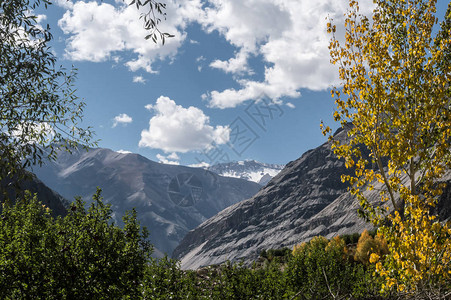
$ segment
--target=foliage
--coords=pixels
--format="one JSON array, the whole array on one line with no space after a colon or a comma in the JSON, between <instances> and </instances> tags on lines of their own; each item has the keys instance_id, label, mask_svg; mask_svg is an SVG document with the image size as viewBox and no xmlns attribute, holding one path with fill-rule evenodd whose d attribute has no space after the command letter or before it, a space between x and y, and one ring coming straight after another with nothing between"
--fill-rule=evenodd
<instances>
[{"instance_id":1,"label":"foliage","mask_svg":"<svg viewBox=\"0 0 451 300\"><path fill-rule=\"evenodd\" d=\"M74 81L76 77L76 70L56 66L57 60L49 45L53 38L48 25L44 28L37 22L37 18L32 11L41 6L46 7L51 4L52 0L5 0L0 2L0 79L0 154L2 158L0 162L0 179L21 177L26 175L23 170L32 165L41 164L47 159L55 159L58 146L68 150L79 144L89 146L95 144L91 142L93 133L90 128L83 128L80 124L82 120L85 103L75 95ZM160 39L164 45L165 39L174 35L160 31L159 27L161 20L159 16L167 17L164 12L165 4L152 0L133 0L128 4L147 11L141 15L145 28L149 34L144 38L151 39L156 42Z\"/></svg>"},{"instance_id":2,"label":"foliage","mask_svg":"<svg viewBox=\"0 0 451 300\"><path fill-rule=\"evenodd\" d=\"M380 282L373 279L374 266L366 266L351 259L343 240L337 237L329 241L322 237L316 237L311 242L303 243L302 250L297 246L298 251L295 255L287 254L285 263L274 259L263 265L255 264L247 266L241 263L233 264L229 262L221 265L211 266L196 271L180 270L177 262L166 258L159 260L153 260L148 270L144 285L145 299L320 299L347 298L370 299L375 296L380 288ZM286 253L286 249L273 249L277 253Z\"/></svg>"},{"instance_id":3,"label":"foliage","mask_svg":"<svg viewBox=\"0 0 451 300\"><path fill-rule=\"evenodd\" d=\"M344 241L346 245L355 244L357 244L358 241L360 236L358 233L354 233L352 234L348 234L340 236Z\"/></svg>"},{"instance_id":4,"label":"foliage","mask_svg":"<svg viewBox=\"0 0 451 300\"><path fill-rule=\"evenodd\" d=\"M136 219L136 212L132 211L123 218L125 224L123 230L111 223L111 208L103 203L99 191L93 197L93 203L86 211L84 202L78 199L73 203L67 217L54 219L46 207L28 193L24 198L13 206L4 205L0 225L0 298L5 299L137 299L141 296L141 287L147 262L153 249L146 239L148 234L141 229Z\"/></svg>"},{"instance_id":5,"label":"foliage","mask_svg":"<svg viewBox=\"0 0 451 300\"><path fill-rule=\"evenodd\" d=\"M349 297L361 298L375 296L379 282L374 280L371 276L373 269L362 264L354 262L349 254L350 252L342 238L336 237L330 241L323 237L315 237L310 242L295 246L293 250L293 259L289 262L286 270L289 286L307 299L317 299Z\"/></svg>"},{"instance_id":6,"label":"foliage","mask_svg":"<svg viewBox=\"0 0 451 300\"><path fill-rule=\"evenodd\" d=\"M352 127L348 133L348 138L345 142L333 141L334 152L345 159L346 166L355 168L355 176L341 176L351 184L351 191L359 200L365 214L376 226L381 226L381 232L387 241L390 253L387 258L388 264L378 263L378 273L386 279L385 290L396 287L400 291L415 292L429 285L449 280L451 269L449 262L451 251L450 229L448 225L440 223L430 210L435 204L444 186L438 182L451 164L450 146L451 130L450 87L451 76L450 49L450 31L451 5L437 35L433 37L433 28L436 23L435 11L435 0L395 1L376 0L372 20L360 14L357 1L350 0L345 22L345 41L343 47L336 36L336 26L328 23L328 31L333 34L330 45L331 63L339 65L339 76L343 83L342 87L331 90L337 106L334 118L344 126L351 121ZM366 197L365 190L380 189L381 203L370 203ZM369 157L362 155L362 144L370 151ZM328 127L323 128L324 133L331 131ZM372 261L377 261L378 255L374 255ZM378 167L376 172L373 165Z\"/></svg>"},{"instance_id":7,"label":"foliage","mask_svg":"<svg viewBox=\"0 0 451 300\"><path fill-rule=\"evenodd\" d=\"M196 271L182 270L178 261L165 257L160 259L150 258L152 249L146 239L147 234L138 225L134 211L124 217L124 230L111 223L111 209L102 202L99 190L93 197L94 203L86 210L84 202L77 198L66 217L54 219L50 214L50 210L29 194L12 206L4 205L0 226L0 298L6 299L217 299L316 299L339 297L366 299L374 296L381 284L371 276L375 269L351 260L345 242L339 237L329 240L317 236L294 255L286 254L286 263L274 260L263 266L226 263L222 265L204 268ZM286 253L286 249L281 249L279 253Z\"/></svg>"},{"instance_id":8,"label":"foliage","mask_svg":"<svg viewBox=\"0 0 451 300\"><path fill-rule=\"evenodd\" d=\"M49 27L43 28L36 22L37 17L30 12L42 4L46 6L51 3L47 0L8 0L0 2L0 63L0 153L2 158L0 162L0 178L12 178L29 165L43 162L43 158L54 158L56 152L53 144L57 143L66 147L73 146L77 141L85 144L90 141L92 134L90 128L84 129L79 126L83 113L84 103L77 98L74 93L73 82L75 78L75 70L66 70L62 67L55 68L56 58L48 45L52 38ZM45 152L41 147L45 145L49 146Z\"/></svg>"},{"instance_id":9,"label":"foliage","mask_svg":"<svg viewBox=\"0 0 451 300\"><path fill-rule=\"evenodd\" d=\"M287 262L292 251L289 248L286 247L279 249L269 249L261 251L260 256L264 261L264 262L268 262L283 263Z\"/></svg>"},{"instance_id":10,"label":"foliage","mask_svg":"<svg viewBox=\"0 0 451 300\"><path fill-rule=\"evenodd\" d=\"M356 251L354 257L355 260L359 261L364 264L368 264L371 255L374 254L380 256L388 254L388 249L387 244L382 235L378 234L373 238L366 229L361 234L357 244Z\"/></svg>"},{"instance_id":11,"label":"foliage","mask_svg":"<svg viewBox=\"0 0 451 300\"><path fill-rule=\"evenodd\" d=\"M192 271L184 271L180 269L180 265L178 261L169 258L166 256L160 259L152 258L150 262L147 266L145 275L142 287L143 287L142 293L143 299L197 299L201 297L203 290L199 287L201 283L198 280L196 272Z\"/></svg>"},{"instance_id":12,"label":"foliage","mask_svg":"<svg viewBox=\"0 0 451 300\"><path fill-rule=\"evenodd\" d=\"M131 0L129 3L130 6L136 6L137 9L144 8L148 8L147 12L141 14L140 18L144 21L144 27L149 33L145 37L146 40L150 39L157 44L159 38L164 46L166 38L175 37L171 34L166 32L161 31L158 26L161 22L161 18L157 17L156 13L166 19L166 14L163 9L166 9L166 3L158 2L154 0L147 0L143 1L139 0Z\"/></svg>"}]
</instances>

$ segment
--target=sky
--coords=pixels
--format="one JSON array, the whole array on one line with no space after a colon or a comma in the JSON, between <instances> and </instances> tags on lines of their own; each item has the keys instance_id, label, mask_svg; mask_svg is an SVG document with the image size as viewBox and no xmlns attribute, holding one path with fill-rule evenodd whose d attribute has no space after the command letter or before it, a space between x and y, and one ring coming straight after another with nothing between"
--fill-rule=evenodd
<instances>
[{"instance_id":1,"label":"sky","mask_svg":"<svg viewBox=\"0 0 451 300\"><path fill-rule=\"evenodd\" d=\"M38 9L40 25L49 24L54 38L51 44L60 64L77 68L76 94L86 103L83 125L93 127L98 146L116 151L138 153L152 160L166 163L196 166L251 159L267 163L285 164L300 157L303 153L325 142L319 127L321 120L334 129L338 126L332 119L334 102L330 95L331 86L339 85L337 69L330 65L328 45L330 38L326 31L327 18L331 18L338 28L343 27L343 15L347 8L348 0L165 0L167 17L160 25L161 31L174 34L164 45L143 39L147 34L140 19L141 12L121 1L57 0L47 9ZM373 8L371 0L360 0L360 12L369 16ZM447 0L437 0L437 17L442 20L447 6Z\"/></svg>"}]
</instances>

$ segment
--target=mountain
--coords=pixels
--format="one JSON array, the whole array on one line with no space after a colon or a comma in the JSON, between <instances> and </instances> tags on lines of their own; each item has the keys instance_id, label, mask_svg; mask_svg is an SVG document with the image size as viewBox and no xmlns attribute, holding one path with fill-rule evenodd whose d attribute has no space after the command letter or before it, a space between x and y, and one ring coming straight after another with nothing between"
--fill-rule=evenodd
<instances>
[{"instance_id":1,"label":"mountain","mask_svg":"<svg viewBox=\"0 0 451 300\"><path fill-rule=\"evenodd\" d=\"M252 198L233 205L203 223L195 229L189 232L174 251L172 256L181 260L182 268L197 268L202 266L224 262L226 260L238 260L243 259L248 261L256 258L263 249L289 247L318 235L329 237L342 234L358 232L370 226L357 217L358 204L347 191L347 184L341 182L340 174L350 174L350 170L346 169L343 161L336 158L332 151L330 141L321 146L308 151L298 159L290 163ZM343 139L347 137L346 131L339 129L335 135L335 139Z\"/></svg>"},{"instance_id":2,"label":"mountain","mask_svg":"<svg viewBox=\"0 0 451 300\"><path fill-rule=\"evenodd\" d=\"M26 190L30 191L32 194L36 194L38 199L39 200L50 209L53 216L65 216L67 213L67 209L69 206L69 202L56 192L47 186L33 174L27 173L28 177L22 180L18 183L12 183L16 181L10 180L3 180L0 184L3 188L7 187L8 199L16 199L23 196L23 191ZM0 195L0 200L3 200L3 195Z\"/></svg>"},{"instance_id":3,"label":"mountain","mask_svg":"<svg viewBox=\"0 0 451 300\"><path fill-rule=\"evenodd\" d=\"M263 186L265 185L284 168L284 165L272 164L267 164L258 162L254 160L248 160L244 161L232 162L225 163L221 163L217 164L207 167L207 170L211 171L222 176L229 177L239 178L255 182Z\"/></svg>"},{"instance_id":4,"label":"mountain","mask_svg":"<svg viewBox=\"0 0 451 300\"><path fill-rule=\"evenodd\" d=\"M205 169L163 164L151 161L137 154L115 152L108 149L96 148L88 151L75 149L72 154L63 151L58 154L58 159L33 170L44 183L68 199L72 199L76 196L80 196L88 202L98 186L102 188L102 195L107 203L112 204L113 218L116 223L121 224L121 218L128 209L137 208L139 222L150 230L150 241L155 245L155 255L160 257L164 253L171 253L187 232L225 208L238 202L251 197L261 188L258 184L240 179L223 177Z\"/></svg>"},{"instance_id":5,"label":"mountain","mask_svg":"<svg viewBox=\"0 0 451 300\"><path fill-rule=\"evenodd\" d=\"M356 215L359 205L354 196L347 192L347 185L341 182L341 174L350 174L350 170L345 168L344 162L336 158L331 149L331 142L326 142L318 148L308 151L298 159L287 164L285 168L253 197L227 208L189 232L173 252L173 257L180 259L182 268L187 269L195 269L202 266L221 263L227 260L250 262L257 258L263 249L290 247L318 235L330 238L337 235L356 233L373 227ZM441 179L446 185L436 208L441 220L451 220L451 170ZM373 191L364 191L365 195L371 203L377 203L380 198L378 190L382 189L382 183L375 182ZM338 129L334 136L335 141L347 139L347 129ZM401 180L408 182L408 177Z\"/></svg>"}]
</instances>

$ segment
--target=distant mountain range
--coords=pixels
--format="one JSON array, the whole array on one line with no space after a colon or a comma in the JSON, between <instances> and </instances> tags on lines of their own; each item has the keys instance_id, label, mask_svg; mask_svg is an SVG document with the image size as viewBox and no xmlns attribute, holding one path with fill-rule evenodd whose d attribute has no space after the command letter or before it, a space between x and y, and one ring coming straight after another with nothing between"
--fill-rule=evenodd
<instances>
[{"instance_id":1,"label":"distant mountain range","mask_svg":"<svg viewBox=\"0 0 451 300\"><path fill-rule=\"evenodd\" d=\"M206 169L215 173L222 176L229 177L239 178L255 182L263 186L265 185L284 168L284 165L272 164L261 163L254 160L248 160L244 161L232 162L216 164L206 168Z\"/></svg>"},{"instance_id":2,"label":"distant mountain range","mask_svg":"<svg viewBox=\"0 0 451 300\"><path fill-rule=\"evenodd\" d=\"M234 162L215 165L205 169L163 164L151 161L137 154L118 153L107 149L76 150L73 154L60 152L57 160L34 170L38 177L58 194L45 187L38 179L32 182L32 188L51 200L48 205L55 208L64 216L66 203L62 196L71 200L78 195L89 201L97 186L102 187L104 200L112 205L115 221L119 223L126 210L136 207L139 221L150 230L150 238L155 247L156 256L172 253L173 257L181 260L182 269L195 269L202 266L221 263L227 260L251 262L263 249L290 247L318 235L327 237L358 232L372 226L357 216L358 202L347 190L347 185L341 182L341 174L350 174L351 170L346 169L343 160L338 160L331 149L331 143L327 142L317 148L307 151L298 159L289 163L280 171L283 166L264 164L254 161ZM449 220L451 216L451 170L442 179L448 184L436 208L442 220ZM377 182L374 191L367 191L366 196L375 203L379 198ZM338 129L333 139L342 140L347 138L347 129ZM275 176L262 189L263 179Z\"/></svg>"},{"instance_id":3,"label":"distant mountain range","mask_svg":"<svg viewBox=\"0 0 451 300\"><path fill-rule=\"evenodd\" d=\"M80 196L89 202L98 185L103 189L102 195L107 203L112 204L113 216L114 220L120 224L125 211L136 207L140 223L149 229L151 241L155 247L155 256L162 256L164 252L170 254L187 232L225 208L252 196L262 187L256 183L241 179L220 176L211 171L205 169L163 164L151 161L137 154L115 152L108 149L96 148L88 151L75 149L72 154L63 151L59 153L56 161L48 163L39 168L35 167L33 171L45 184L69 200L73 200L74 196Z\"/></svg>"}]
</instances>

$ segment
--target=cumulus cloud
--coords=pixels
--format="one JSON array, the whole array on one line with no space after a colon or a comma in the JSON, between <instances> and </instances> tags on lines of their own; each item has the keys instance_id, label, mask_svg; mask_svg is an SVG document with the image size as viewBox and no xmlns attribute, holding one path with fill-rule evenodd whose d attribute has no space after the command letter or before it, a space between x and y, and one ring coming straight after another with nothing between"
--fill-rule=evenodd
<instances>
[{"instance_id":1,"label":"cumulus cloud","mask_svg":"<svg viewBox=\"0 0 451 300\"><path fill-rule=\"evenodd\" d=\"M204 56L200 56L196 58L196 61L198 64L197 68L199 72L201 72L203 68L204 63L206 59Z\"/></svg>"},{"instance_id":2,"label":"cumulus cloud","mask_svg":"<svg viewBox=\"0 0 451 300\"><path fill-rule=\"evenodd\" d=\"M66 47L66 57L73 60L100 62L110 59L119 52L132 51L137 55L124 63L132 72L142 69L150 73L157 72L151 67L154 61L173 57L186 37L186 33L182 31L187 21L195 16L200 9L200 0L191 0L178 3L169 0L167 7L167 19L159 25L162 32L169 32L176 36L168 39L163 47L160 43L156 44L143 38L149 33L143 28L143 20L139 18L142 11L138 11L136 7L120 4L116 6L106 3L89 2L77 1L70 6L58 23L65 34L70 35ZM59 4L64 3L64 0L59 0Z\"/></svg>"},{"instance_id":3,"label":"cumulus cloud","mask_svg":"<svg viewBox=\"0 0 451 300\"><path fill-rule=\"evenodd\" d=\"M173 153L167 156L161 155L162 154L157 154L156 156L160 163L176 165L178 165L180 164L178 160L180 159L178 155L175 153Z\"/></svg>"},{"instance_id":4,"label":"cumulus cloud","mask_svg":"<svg viewBox=\"0 0 451 300\"><path fill-rule=\"evenodd\" d=\"M136 83L143 83L143 84L147 81L141 76L134 76L133 78L133 82Z\"/></svg>"},{"instance_id":5,"label":"cumulus cloud","mask_svg":"<svg viewBox=\"0 0 451 300\"><path fill-rule=\"evenodd\" d=\"M11 137L23 143L35 144L36 143L50 143L56 135L55 131L52 125L46 122L24 122L19 124L17 128L11 132Z\"/></svg>"},{"instance_id":6,"label":"cumulus cloud","mask_svg":"<svg viewBox=\"0 0 451 300\"><path fill-rule=\"evenodd\" d=\"M160 96L154 105L146 105L146 108L156 113L149 121L149 128L142 131L139 143L139 147L148 147L156 149L160 149L167 153L172 152L178 152L185 153L189 151L206 149L214 143L218 145L228 143L230 131L228 127L220 126L213 127L210 123L209 117L204 114L202 110L192 106L185 108L177 104L168 97Z\"/></svg>"},{"instance_id":7,"label":"cumulus cloud","mask_svg":"<svg viewBox=\"0 0 451 300\"><path fill-rule=\"evenodd\" d=\"M180 160L180 158L177 154L177 153L174 152L167 156L168 159L179 160Z\"/></svg>"},{"instance_id":8,"label":"cumulus cloud","mask_svg":"<svg viewBox=\"0 0 451 300\"><path fill-rule=\"evenodd\" d=\"M36 21L37 23L41 23L41 22L46 20L47 18L47 16L42 14L38 14L37 16L36 14Z\"/></svg>"},{"instance_id":9,"label":"cumulus cloud","mask_svg":"<svg viewBox=\"0 0 451 300\"><path fill-rule=\"evenodd\" d=\"M71 0L56 0L52 2L54 3L58 6L66 9L72 9L74 4L73 3Z\"/></svg>"},{"instance_id":10,"label":"cumulus cloud","mask_svg":"<svg viewBox=\"0 0 451 300\"><path fill-rule=\"evenodd\" d=\"M167 20L161 23L161 30L175 34L175 38L169 38L164 46L145 40L146 33L139 18L140 13L134 8L119 3L117 7L106 3L58 0L59 5L66 5L68 10L59 22L59 26L69 37L66 49L66 56L73 60L104 61L116 57L126 51L134 52L135 56L123 56L125 65L132 71L144 70L150 73L155 73L154 64L157 60L173 59L183 43L197 43L187 38L186 28L189 24L199 23L205 32L210 33L215 31L236 49L235 53L228 59L214 59L208 63L210 67L233 75L239 86L222 90L211 90L204 95L211 107L224 108L234 107L248 100L253 100L264 94L274 99L285 97L300 97L300 89L322 90L339 83L336 69L330 64L328 45L330 38L326 31L326 18L332 18L339 29L343 26L344 14L348 7L348 0L211 0L167 0ZM260 80L249 77L253 71L249 64L250 59L259 58L265 66L263 76L259 76ZM360 12L367 15L371 13L373 6L372 0L360 0ZM203 62L198 60L198 71L202 70Z\"/></svg>"},{"instance_id":11,"label":"cumulus cloud","mask_svg":"<svg viewBox=\"0 0 451 300\"><path fill-rule=\"evenodd\" d=\"M117 152L123 154L130 154L133 152L121 149L115 152Z\"/></svg>"},{"instance_id":12,"label":"cumulus cloud","mask_svg":"<svg viewBox=\"0 0 451 300\"><path fill-rule=\"evenodd\" d=\"M248 57L249 54L246 51L242 50L237 53L236 57L230 58L230 59L226 61L216 60L211 63L210 62L210 67L220 69L227 73L238 74L246 73L251 74L253 74L253 71L249 68L247 63Z\"/></svg>"},{"instance_id":13,"label":"cumulus cloud","mask_svg":"<svg viewBox=\"0 0 451 300\"><path fill-rule=\"evenodd\" d=\"M263 81L256 81L243 78L237 79L241 87L237 89L232 88L221 91L211 91L205 95L212 107L225 108L237 106L247 100L254 99L265 93L271 98L290 97L300 97L299 89L322 90L338 83L336 70L330 65L329 58L328 45L330 38L326 31L326 17L333 18L335 23L340 26L344 21L343 15L347 8L347 0L318 0L314 1L302 0L260 0L257 5L256 0L210 0L211 5L205 9L204 18L199 20L208 32L216 30L228 41L239 49L236 56L226 61L214 61L210 66L222 69L226 72L246 72L248 67L246 62L251 55L261 55L266 63ZM373 5L371 0L363 0L361 4L361 12L368 15L371 11Z\"/></svg>"},{"instance_id":14,"label":"cumulus cloud","mask_svg":"<svg viewBox=\"0 0 451 300\"><path fill-rule=\"evenodd\" d=\"M122 114L120 114L114 117L114 122L112 128L115 128L118 124L122 124L125 125L132 122L133 121L131 117L124 113Z\"/></svg>"},{"instance_id":15,"label":"cumulus cloud","mask_svg":"<svg viewBox=\"0 0 451 300\"><path fill-rule=\"evenodd\" d=\"M286 104L289 108L294 109L296 106L290 102L287 102Z\"/></svg>"}]
</instances>

